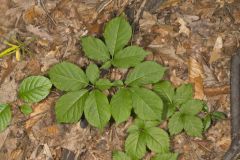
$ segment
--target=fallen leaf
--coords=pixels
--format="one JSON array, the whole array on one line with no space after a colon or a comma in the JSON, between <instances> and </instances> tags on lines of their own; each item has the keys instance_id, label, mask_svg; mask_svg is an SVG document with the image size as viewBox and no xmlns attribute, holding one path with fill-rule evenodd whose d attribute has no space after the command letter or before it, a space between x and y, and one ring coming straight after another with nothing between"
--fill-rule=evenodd
<instances>
[{"instance_id":1,"label":"fallen leaf","mask_svg":"<svg viewBox=\"0 0 240 160\"><path fill-rule=\"evenodd\" d=\"M180 86L180 85L185 83L185 81L176 76L176 70L174 69L170 75L170 80L173 84L175 86Z\"/></svg>"},{"instance_id":2,"label":"fallen leaf","mask_svg":"<svg viewBox=\"0 0 240 160\"><path fill-rule=\"evenodd\" d=\"M203 82L204 75L203 71L203 67L201 63L200 63L195 59L192 57L190 57L189 60L188 65L189 81L194 84L194 89L195 91L194 98L199 99L204 99Z\"/></svg>"},{"instance_id":3,"label":"fallen leaf","mask_svg":"<svg viewBox=\"0 0 240 160\"><path fill-rule=\"evenodd\" d=\"M26 30L36 35L37 36L39 36L41 38L46 39L50 41L53 41L53 38L46 32L48 31L43 31L45 30L38 28L40 27L36 27L32 25L28 25L27 27L26 25Z\"/></svg>"},{"instance_id":4,"label":"fallen leaf","mask_svg":"<svg viewBox=\"0 0 240 160\"><path fill-rule=\"evenodd\" d=\"M48 99L43 101L39 103L34 106L33 107L33 111L30 115L29 120L26 121L25 127L27 130L31 128L34 124L38 122L38 120L40 120L47 111L49 111L54 102L55 99L54 98L50 98Z\"/></svg>"},{"instance_id":5,"label":"fallen leaf","mask_svg":"<svg viewBox=\"0 0 240 160\"><path fill-rule=\"evenodd\" d=\"M176 51L174 47L172 46L166 46L158 45L156 41L154 39L153 43L148 46L148 48L149 48L154 52L152 53L156 53L156 55L159 55L159 58L163 58L175 60L179 63L185 64L184 60L178 55L177 56ZM150 55L149 55L150 57L152 56ZM148 57L147 58L148 60ZM155 58L154 59L155 61Z\"/></svg>"},{"instance_id":6,"label":"fallen leaf","mask_svg":"<svg viewBox=\"0 0 240 160\"><path fill-rule=\"evenodd\" d=\"M215 42L214 48L213 49L211 53L210 52L210 57L209 64L211 64L216 61L222 57L221 54L221 53L223 46L223 41L221 36L218 36Z\"/></svg>"},{"instance_id":7,"label":"fallen leaf","mask_svg":"<svg viewBox=\"0 0 240 160\"><path fill-rule=\"evenodd\" d=\"M7 137L9 133L9 129L6 129L4 132L0 133L0 151L1 149L4 144Z\"/></svg>"},{"instance_id":8,"label":"fallen leaf","mask_svg":"<svg viewBox=\"0 0 240 160\"><path fill-rule=\"evenodd\" d=\"M180 1L181 0L168 0L166 1L165 1L160 5L160 9L164 9L172 6L176 6Z\"/></svg>"},{"instance_id":9,"label":"fallen leaf","mask_svg":"<svg viewBox=\"0 0 240 160\"><path fill-rule=\"evenodd\" d=\"M48 145L46 144L44 144L44 154L46 155L46 159L53 159L52 154Z\"/></svg>"},{"instance_id":10,"label":"fallen leaf","mask_svg":"<svg viewBox=\"0 0 240 160\"><path fill-rule=\"evenodd\" d=\"M48 136L52 137L57 136L60 134L60 130L58 125L51 125L47 127L43 127L45 128L41 129L41 133L42 132L44 136Z\"/></svg>"},{"instance_id":11,"label":"fallen leaf","mask_svg":"<svg viewBox=\"0 0 240 160\"><path fill-rule=\"evenodd\" d=\"M188 37L190 33L190 30L187 26L186 28L187 23L181 18L179 17L177 20L178 23L180 24L179 33L183 33L187 35Z\"/></svg>"},{"instance_id":12,"label":"fallen leaf","mask_svg":"<svg viewBox=\"0 0 240 160\"><path fill-rule=\"evenodd\" d=\"M206 96L215 96L225 94L229 94L230 92L230 86L228 85L224 85L222 86L212 87L208 87L204 88L204 92Z\"/></svg>"},{"instance_id":13,"label":"fallen leaf","mask_svg":"<svg viewBox=\"0 0 240 160\"><path fill-rule=\"evenodd\" d=\"M141 29L141 30L150 31L152 26L156 24L157 22L157 17L153 15L148 12L144 11L143 14L142 19L139 20L139 25Z\"/></svg>"},{"instance_id":14,"label":"fallen leaf","mask_svg":"<svg viewBox=\"0 0 240 160\"><path fill-rule=\"evenodd\" d=\"M45 12L44 11L42 8L42 7L34 5L34 6L31 7L26 10L25 11L23 14L23 18L24 22L28 24L32 24L34 21L35 20L39 17L43 15L44 15Z\"/></svg>"}]
</instances>

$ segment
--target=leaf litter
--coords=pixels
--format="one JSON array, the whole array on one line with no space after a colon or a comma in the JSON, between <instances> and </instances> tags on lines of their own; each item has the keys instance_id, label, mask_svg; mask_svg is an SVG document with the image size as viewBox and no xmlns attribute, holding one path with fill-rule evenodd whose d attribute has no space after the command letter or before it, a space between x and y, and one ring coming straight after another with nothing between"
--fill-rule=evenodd
<instances>
[{"instance_id":1,"label":"leaf litter","mask_svg":"<svg viewBox=\"0 0 240 160\"><path fill-rule=\"evenodd\" d=\"M18 109L20 103L17 99L16 91L22 79L33 74L45 74L49 67L63 60L68 60L85 67L89 62L85 60L83 54L79 49L79 38L87 33L93 33L98 36L102 32L105 22L127 10L127 8L131 8L133 12L137 13L142 3L141 1L122 0L118 4L113 1L104 0L80 1L61 0L43 1L49 15L55 20L58 25L54 25L40 6L36 4L34 0L15 0L10 2L3 0L1 4L0 23L0 36L9 37L13 34L17 34L23 37L30 37L35 36L39 38L31 45L34 55L26 56L11 71L10 66L15 63L14 57L10 57L10 65L5 65L8 58L0 59L0 77L6 76L5 80L0 84L0 103L8 102L12 104L15 117L8 132L7 137L5 132L0 134L5 140L0 149L0 155L5 159L17 158L32 159L44 159L48 158L59 159L65 156L64 153L70 153L81 159L90 160L94 159L105 160L111 159L111 152L116 149L121 150L126 136L126 125L132 124L131 120L119 126L109 126L104 134L100 134L96 129L88 127L82 130L79 123L70 125L59 125L54 121L53 102L59 95L53 92L46 101L34 105L33 112L28 117L24 117ZM229 73L230 57L239 46L238 34L239 22L239 4L237 0L226 1L222 3L213 0L199 1L191 1L165 0L153 11L154 6L146 7L140 15L139 23L134 31L134 35L132 39L132 44L139 44L153 53L147 57L169 68L167 78L171 80L174 85L178 86L189 81L195 84L195 97L207 100L210 110L224 111L228 115L227 119L213 124L202 139L194 139L182 134L175 137L173 141L173 148L181 153L180 159L206 159L219 160L227 150L230 144L230 130L229 115L230 111L229 94ZM127 71L113 69L109 76L113 79L118 79ZM35 72L26 64L32 64L39 71ZM4 50L4 45L0 43L0 48ZM147 155L145 159L150 159L151 155ZM224 8L228 8L229 13L225 12ZM34 56L35 62L30 63ZM19 143L19 146L10 144ZM131 21L132 16L127 15ZM98 12L100 6L104 6ZM21 17L22 13L26 16Z\"/></svg>"}]
</instances>

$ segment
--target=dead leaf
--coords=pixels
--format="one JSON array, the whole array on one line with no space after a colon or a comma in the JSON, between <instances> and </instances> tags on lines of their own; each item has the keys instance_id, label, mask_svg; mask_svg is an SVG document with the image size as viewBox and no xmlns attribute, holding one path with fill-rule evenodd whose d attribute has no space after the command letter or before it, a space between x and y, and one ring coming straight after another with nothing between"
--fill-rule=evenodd
<instances>
[{"instance_id":1,"label":"dead leaf","mask_svg":"<svg viewBox=\"0 0 240 160\"><path fill-rule=\"evenodd\" d=\"M46 144L44 144L44 154L46 155L46 159L53 159L52 154L48 145Z\"/></svg>"},{"instance_id":2,"label":"dead leaf","mask_svg":"<svg viewBox=\"0 0 240 160\"><path fill-rule=\"evenodd\" d=\"M179 17L177 20L178 23L180 24L179 33L183 33L187 35L188 37L190 33L190 29L186 26L187 24L183 19Z\"/></svg>"},{"instance_id":3,"label":"dead leaf","mask_svg":"<svg viewBox=\"0 0 240 160\"><path fill-rule=\"evenodd\" d=\"M41 129L41 133L42 132L44 136L48 136L52 137L57 136L60 134L60 130L58 126L59 125L51 125L47 127L43 127L45 128Z\"/></svg>"},{"instance_id":4,"label":"dead leaf","mask_svg":"<svg viewBox=\"0 0 240 160\"><path fill-rule=\"evenodd\" d=\"M54 98L50 98L48 99L43 101L39 103L34 106L33 107L33 111L30 115L30 117L28 121L26 121L25 127L27 130L31 128L37 121L38 123L38 119L39 121L47 111L49 111L55 99Z\"/></svg>"},{"instance_id":5,"label":"dead leaf","mask_svg":"<svg viewBox=\"0 0 240 160\"><path fill-rule=\"evenodd\" d=\"M1 83L0 90L0 103L9 103L15 101L17 98L17 90L18 86L16 81L9 76L8 76L2 84Z\"/></svg>"},{"instance_id":6,"label":"dead leaf","mask_svg":"<svg viewBox=\"0 0 240 160\"><path fill-rule=\"evenodd\" d=\"M174 69L170 75L170 80L174 85L175 86L179 86L184 83L185 83L185 81L176 76L176 70Z\"/></svg>"},{"instance_id":7,"label":"dead leaf","mask_svg":"<svg viewBox=\"0 0 240 160\"><path fill-rule=\"evenodd\" d=\"M199 99L204 99L203 82L204 75L203 71L203 67L202 64L197 61L197 60L192 57L190 57L189 60L188 65L189 81L194 84L195 93L194 98Z\"/></svg>"},{"instance_id":8,"label":"dead leaf","mask_svg":"<svg viewBox=\"0 0 240 160\"><path fill-rule=\"evenodd\" d=\"M23 155L24 151L20 149L17 149L13 151L13 153L12 151L10 156L11 158L10 157L11 160L22 159L23 157Z\"/></svg>"},{"instance_id":9,"label":"dead leaf","mask_svg":"<svg viewBox=\"0 0 240 160\"><path fill-rule=\"evenodd\" d=\"M166 1L165 1L160 5L160 9L164 9L172 6L176 6L180 1L181 0L168 0Z\"/></svg>"},{"instance_id":10,"label":"dead leaf","mask_svg":"<svg viewBox=\"0 0 240 160\"><path fill-rule=\"evenodd\" d=\"M215 42L214 48L213 49L211 53L210 52L210 57L209 64L211 64L216 61L222 57L221 54L221 53L223 46L223 41L221 36L218 36Z\"/></svg>"},{"instance_id":11,"label":"dead leaf","mask_svg":"<svg viewBox=\"0 0 240 160\"><path fill-rule=\"evenodd\" d=\"M42 8L42 7L34 5L34 6L31 7L26 10L25 11L23 14L23 18L24 22L28 24L32 24L36 18L40 17L40 16L44 15L45 12L44 11Z\"/></svg>"},{"instance_id":12,"label":"dead leaf","mask_svg":"<svg viewBox=\"0 0 240 160\"><path fill-rule=\"evenodd\" d=\"M37 36L39 36L41 38L46 39L50 41L53 41L53 38L46 32L48 31L43 31L45 30L38 28L40 27L36 27L32 25L28 25L27 27L26 25L26 29L30 32L36 35Z\"/></svg>"},{"instance_id":13,"label":"dead leaf","mask_svg":"<svg viewBox=\"0 0 240 160\"><path fill-rule=\"evenodd\" d=\"M139 20L139 24L141 29L146 31L150 31L152 26L156 24L157 22L157 17L153 15L148 12L144 11L143 14L143 15L142 19Z\"/></svg>"},{"instance_id":14,"label":"dead leaf","mask_svg":"<svg viewBox=\"0 0 240 160\"><path fill-rule=\"evenodd\" d=\"M7 137L9 133L9 129L6 129L4 132L0 133L0 151L1 149L4 144Z\"/></svg>"},{"instance_id":15,"label":"dead leaf","mask_svg":"<svg viewBox=\"0 0 240 160\"><path fill-rule=\"evenodd\" d=\"M225 94L229 94L230 92L230 86L228 85L222 85L224 86L212 87L208 87L204 88L204 92L206 96L215 96Z\"/></svg>"},{"instance_id":16,"label":"dead leaf","mask_svg":"<svg viewBox=\"0 0 240 160\"><path fill-rule=\"evenodd\" d=\"M177 56L176 51L174 47L173 46L169 46L165 45L167 46L158 45L160 44L155 41L153 41L153 43L148 46L149 48L153 50L153 53L155 53L159 55L160 57L158 58L163 58L165 57L167 59L171 59L175 60L179 63L185 64L184 60L178 55ZM150 54L149 56L151 56Z\"/></svg>"}]
</instances>

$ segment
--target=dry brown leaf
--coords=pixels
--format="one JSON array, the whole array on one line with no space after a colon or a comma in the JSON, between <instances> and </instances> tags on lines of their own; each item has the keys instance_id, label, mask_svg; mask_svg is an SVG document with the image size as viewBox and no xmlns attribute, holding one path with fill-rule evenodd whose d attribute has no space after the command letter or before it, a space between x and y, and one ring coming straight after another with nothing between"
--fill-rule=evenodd
<instances>
[{"instance_id":1,"label":"dry brown leaf","mask_svg":"<svg viewBox=\"0 0 240 160\"><path fill-rule=\"evenodd\" d=\"M168 61L169 59L172 60L172 59L177 61L178 63L185 64L184 60L178 55L177 56L176 51L174 47L169 45L170 46L165 45L167 46L159 45L159 43L157 43L156 38L148 47L152 50L154 50L152 51L160 56L159 58L166 58Z\"/></svg>"},{"instance_id":2,"label":"dry brown leaf","mask_svg":"<svg viewBox=\"0 0 240 160\"><path fill-rule=\"evenodd\" d=\"M197 60L192 57L189 58L188 68L189 76L188 74L189 78L189 81L194 84L195 93L194 98L199 99L204 99L203 82L204 75L203 72L203 68L202 64L197 61Z\"/></svg>"},{"instance_id":3,"label":"dry brown leaf","mask_svg":"<svg viewBox=\"0 0 240 160\"><path fill-rule=\"evenodd\" d=\"M142 18L143 16L143 18L139 20L139 23L141 30L148 31L150 31L152 26L156 24L157 22L157 17L153 15L148 12L144 11L143 14Z\"/></svg>"},{"instance_id":4,"label":"dry brown leaf","mask_svg":"<svg viewBox=\"0 0 240 160\"><path fill-rule=\"evenodd\" d=\"M60 134L60 130L58 126L59 125L50 125L52 126L44 127L45 128L41 129L41 133L42 131L44 135L47 136L52 136L52 137L56 136Z\"/></svg>"},{"instance_id":5,"label":"dry brown leaf","mask_svg":"<svg viewBox=\"0 0 240 160\"><path fill-rule=\"evenodd\" d=\"M12 152L11 153L10 157L12 157L9 159L13 160L22 159L24 151L20 149L17 149Z\"/></svg>"},{"instance_id":6,"label":"dry brown leaf","mask_svg":"<svg viewBox=\"0 0 240 160\"><path fill-rule=\"evenodd\" d=\"M23 18L24 22L28 24L32 24L36 18L40 17L40 16L44 15L45 12L44 11L42 8L43 7L37 6L35 6L35 5L31 7L26 10L23 14Z\"/></svg>"},{"instance_id":7,"label":"dry brown leaf","mask_svg":"<svg viewBox=\"0 0 240 160\"><path fill-rule=\"evenodd\" d=\"M178 23L180 24L179 33L183 33L187 35L188 37L190 33L190 29L186 26L187 24L183 19L179 17L177 20Z\"/></svg>"},{"instance_id":8,"label":"dry brown leaf","mask_svg":"<svg viewBox=\"0 0 240 160\"><path fill-rule=\"evenodd\" d=\"M30 32L36 35L37 36L39 36L41 38L46 39L50 41L53 41L53 39L47 32L43 30L38 27L36 27L32 25L28 25L27 27L26 25L26 29Z\"/></svg>"},{"instance_id":9,"label":"dry brown leaf","mask_svg":"<svg viewBox=\"0 0 240 160\"><path fill-rule=\"evenodd\" d=\"M211 64L221 58L221 53L223 46L223 41L221 36L218 36L215 42L214 48L213 49L211 53L210 52L210 57L209 64Z\"/></svg>"},{"instance_id":10,"label":"dry brown leaf","mask_svg":"<svg viewBox=\"0 0 240 160\"><path fill-rule=\"evenodd\" d=\"M170 80L173 84L175 86L179 86L184 83L185 83L185 81L176 76L176 70L174 69L170 75Z\"/></svg>"},{"instance_id":11,"label":"dry brown leaf","mask_svg":"<svg viewBox=\"0 0 240 160\"><path fill-rule=\"evenodd\" d=\"M181 1L179 0L166 0L168 1L164 1L160 6L160 9L164 9L168 7L175 6Z\"/></svg>"},{"instance_id":12,"label":"dry brown leaf","mask_svg":"<svg viewBox=\"0 0 240 160\"><path fill-rule=\"evenodd\" d=\"M7 137L9 133L9 129L6 129L4 132L0 133L0 151L1 149L4 144Z\"/></svg>"},{"instance_id":13,"label":"dry brown leaf","mask_svg":"<svg viewBox=\"0 0 240 160\"><path fill-rule=\"evenodd\" d=\"M38 123L38 119L39 121L47 111L49 111L54 101L54 98L50 98L46 100L45 100L40 103L39 103L35 106L33 106L33 111L30 115L30 117L28 121L26 121L25 127L27 130L31 128L37 121Z\"/></svg>"},{"instance_id":14,"label":"dry brown leaf","mask_svg":"<svg viewBox=\"0 0 240 160\"><path fill-rule=\"evenodd\" d=\"M204 88L204 92L206 96L215 96L225 94L229 94L230 92L230 86L228 85L222 85L224 86L212 87L208 87Z\"/></svg>"}]
</instances>

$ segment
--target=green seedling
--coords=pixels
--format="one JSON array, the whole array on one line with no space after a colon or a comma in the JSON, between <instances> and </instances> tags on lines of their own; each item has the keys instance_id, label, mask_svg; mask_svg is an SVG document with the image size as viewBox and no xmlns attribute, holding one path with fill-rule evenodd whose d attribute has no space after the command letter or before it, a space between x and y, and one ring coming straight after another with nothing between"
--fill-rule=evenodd
<instances>
[{"instance_id":1,"label":"green seedling","mask_svg":"<svg viewBox=\"0 0 240 160\"><path fill-rule=\"evenodd\" d=\"M152 160L176 160L179 154L170 152L170 142L171 136L184 132L188 135L201 137L204 130L204 123L200 116L204 111L204 105L203 101L193 99L193 90L191 84L184 84L176 88L168 81L161 80L163 79L166 68L153 61L143 61L148 52L137 46L126 46L132 35L130 24L122 16L113 19L106 24L104 32L104 41L94 37L88 36L81 39L82 43L82 47L85 55L94 61L84 70L75 64L65 61L55 65L48 72L49 79L43 76L32 76L23 80L19 88L19 98L23 100L26 104L37 103L46 98L50 92L52 85L64 94L56 101L55 110L56 119L58 123L75 123L79 122L83 114L90 125L99 128L102 132L112 117L117 125L123 123L128 120L131 116L135 119L133 124L129 127L125 145L125 152L115 151L113 154L113 160L137 160L143 158L148 151L156 153ZM131 69L123 79L112 81L105 77L101 77L101 69L107 70L111 66L119 68L127 68ZM28 114L32 111L29 105L21 108L22 112ZM5 129L9 122L1 122L1 111L0 109L0 122L1 130ZM164 121L169 123L166 129L162 129L158 126ZM212 114L216 119L223 116L219 114ZM16 51L17 46L9 45L14 48L11 52ZM113 91L110 96L107 91ZM101 64L100 68L94 63Z\"/></svg>"},{"instance_id":2,"label":"green seedling","mask_svg":"<svg viewBox=\"0 0 240 160\"><path fill-rule=\"evenodd\" d=\"M14 38L12 38L13 43L6 41L2 42L8 46L9 47L1 52L0 53L0 58L3 58L4 57L15 53L15 57L17 61L20 61L21 59L21 54L25 55L25 53L30 53L32 52L28 49L27 45L34 40L33 39L33 38L29 40L25 43L18 40Z\"/></svg>"}]
</instances>

